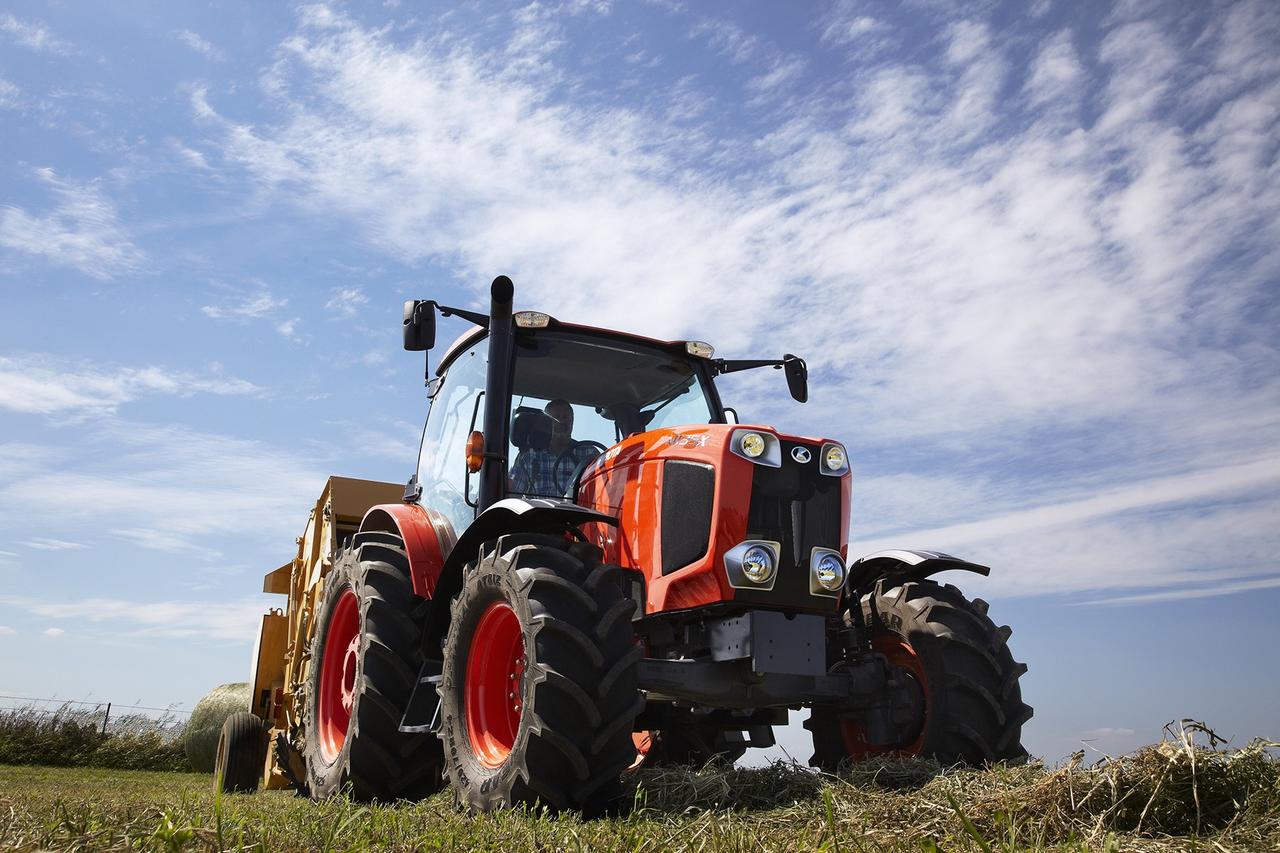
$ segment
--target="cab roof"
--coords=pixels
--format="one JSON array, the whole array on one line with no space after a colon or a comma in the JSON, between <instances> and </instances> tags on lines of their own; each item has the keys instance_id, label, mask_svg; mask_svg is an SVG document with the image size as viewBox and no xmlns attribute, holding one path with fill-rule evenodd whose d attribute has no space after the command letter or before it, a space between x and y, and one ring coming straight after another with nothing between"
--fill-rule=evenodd
<instances>
[{"instance_id":1,"label":"cab roof","mask_svg":"<svg viewBox=\"0 0 1280 853\"><path fill-rule=\"evenodd\" d=\"M657 348L671 350L685 355L689 355L686 349L687 340L663 340L605 328L579 324L565 323L550 317L546 330L572 332L607 337ZM442 375L454 359L462 350L488 335L488 329L480 326L474 326L457 337L444 352L436 369L436 376Z\"/></svg>"}]
</instances>

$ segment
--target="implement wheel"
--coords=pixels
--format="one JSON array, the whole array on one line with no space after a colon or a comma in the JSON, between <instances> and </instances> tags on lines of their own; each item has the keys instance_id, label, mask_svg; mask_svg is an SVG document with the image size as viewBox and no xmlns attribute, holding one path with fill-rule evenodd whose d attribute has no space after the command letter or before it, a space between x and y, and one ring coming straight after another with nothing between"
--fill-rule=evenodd
<instances>
[{"instance_id":1,"label":"implement wheel","mask_svg":"<svg viewBox=\"0 0 1280 853\"><path fill-rule=\"evenodd\" d=\"M267 741L267 730L261 719L249 712L236 712L224 721L218 740L214 771L216 788L223 793L252 793L257 790L265 768Z\"/></svg>"},{"instance_id":2,"label":"implement wheel","mask_svg":"<svg viewBox=\"0 0 1280 853\"><path fill-rule=\"evenodd\" d=\"M872 646L910 680L919 704L915 719L901 729L895 744L871 744L861 719L843 716L834 708L815 708L805 726L812 733L815 752L809 764L831 771L847 760L858 761L882 754L930 756L945 764L1019 763L1028 757L1021 743L1021 729L1034 713L1022 700L1019 680L1028 667L1013 660L1007 644L1011 629L997 626L987 617L987 604L981 600L969 601L954 586L925 581L896 584L882 580L861 602L865 622L872 632Z\"/></svg>"},{"instance_id":3,"label":"implement wheel","mask_svg":"<svg viewBox=\"0 0 1280 853\"><path fill-rule=\"evenodd\" d=\"M438 739L428 734L401 734L399 726L422 664L421 624L427 602L412 592L408 561L400 538L388 533L362 533L357 547L342 550L325 582L325 591L319 611L307 688L304 733L308 791L313 798L325 798L348 788L352 797L363 802L423 798L441 789L443 757Z\"/></svg>"},{"instance_id":4,"label":"implement wheel","mask_svg":"<svg viewBox=\"0 0 1280 853\"><path fill-rule=\"evenodd\" d=\"M636 759L631 727L643 704L636 682L641 649L635 644L631 622L633 604L623 597L619 568L601 565L597 548L551 536L524 535L501 538L493 552L471 567L454 602L440 689L447 774L460 803L474 811L535 804L599 814L618 796L621 775Z\"/></svg>"}]
</instances>

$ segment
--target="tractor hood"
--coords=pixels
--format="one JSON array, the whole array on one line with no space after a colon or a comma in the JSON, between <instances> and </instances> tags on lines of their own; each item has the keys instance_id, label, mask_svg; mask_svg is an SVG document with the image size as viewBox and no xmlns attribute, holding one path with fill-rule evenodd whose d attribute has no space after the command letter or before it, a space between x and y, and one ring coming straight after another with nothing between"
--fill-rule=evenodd
<instances>
[{"instance_id":1,"label":"tractor hood","mask_svg":"<svg viewBox=\"0 0 1280 853\"><path fill-rule=\"evenodd\" d=\"M850 477L844 446L832 440L783 434L765 426L710 424L653 430L632 436L605 451L583 475L577 502L619 518L619 527L596 532L608 560L646 575L646 613L677 610L730 602L795 611L831 612L840 592L824 589L813 581L814 560L832 552L846 559ZM735 563L747 543L765 543L775 560L768 578L756 581L744 576Z\"/></svg>"}]
</instances>

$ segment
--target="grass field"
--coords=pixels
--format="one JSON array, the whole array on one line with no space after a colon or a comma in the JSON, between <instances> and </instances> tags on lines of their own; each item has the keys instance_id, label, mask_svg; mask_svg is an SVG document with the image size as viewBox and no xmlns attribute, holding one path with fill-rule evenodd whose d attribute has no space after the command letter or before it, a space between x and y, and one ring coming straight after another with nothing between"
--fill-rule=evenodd
<instances>
[{"instance_id":1,"label":"grass field","mask_svg":"<svg viewBox=\"0 0 1280 853\"><path fill-rule=\"evenodd\" d=\"M942 769L925 761L866 763L834 779L788 768L652 772L640 776L624 815L593 821L525 812L510 812L473 818L455 809L446 793L417 804L362 806L338 799L317 804L281 791L217 799L205 775L100 769L0 766L0 849L311 850L392 849L562 850L833 850L856 851L986 850L1233 851L1280 850L1280 761L1260 744L1236 751L1195 747L1187 736L1092 768L1046 769L1037 765L976 771Z\"/></svg>"}]
</instances>

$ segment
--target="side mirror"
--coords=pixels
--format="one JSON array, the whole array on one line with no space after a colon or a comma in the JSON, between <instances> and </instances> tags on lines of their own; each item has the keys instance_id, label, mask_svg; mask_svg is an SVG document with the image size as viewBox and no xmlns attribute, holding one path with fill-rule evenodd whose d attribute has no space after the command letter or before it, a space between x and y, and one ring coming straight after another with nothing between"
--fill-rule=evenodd
<instances>
[{"instance_id":1,"label":"side mirror","mask_svg":"<svg viewBox=\"0 0 1280 853\"><path fill-rule=\"evenodd\" d=\"M409 300L404 303L403 312L403 348L408 351L428 351L435 345L435 303L431 301Z\"/></svg>"},{"instance_id":2,"label":"side mirror","mask_svg":"<svg viewBox=\"0 0 1280 853\"><path fill-rule=\"evenodd\" d=\"M790 354L785 354L783 368L791 396L798 402L803 403L807 402L808 397L807 380L807 367L805 361L800 357Z\"/></svg>"}]
</instances>

